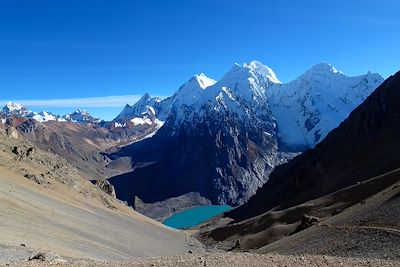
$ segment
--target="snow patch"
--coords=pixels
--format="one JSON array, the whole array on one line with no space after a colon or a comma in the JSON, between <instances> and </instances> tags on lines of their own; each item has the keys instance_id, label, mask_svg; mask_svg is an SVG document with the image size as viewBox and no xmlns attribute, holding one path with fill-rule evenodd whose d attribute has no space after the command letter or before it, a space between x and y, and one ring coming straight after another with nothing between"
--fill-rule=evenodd
<instances>
[{"instance_id":1,"label":"snow patch","mask_svg":"<svg viewBox=\"0 0 400 267\"><path fill-rule=\"evenodd\" d=\"M151 119L147 118L133 118L130 120L133 124L134 122L134 125L142 125L146 124L151 125L152 123Z\"/></svg>"},{"instance_id":2,"label":"snow patch","mask_svg":"<svg viewBox=\"0 0 400 267\"><path fill-rule=\"evenodd\" d=\"M115 122L114 125L115 128L122 128L126 127L126 123Z\"/></svg>"},{"instance_id":3,"label":"snow patch","mask_svg":"<svg viewBox=\"0 0 400 267\"><path fill-rule=\"evenodd\" d=\"M42 111L38 113L33 112L29 117L38 121L39 122L55 121L58 120L57 116L54 115L50 113L45 111Z\"/></svg>"}]
</instances>

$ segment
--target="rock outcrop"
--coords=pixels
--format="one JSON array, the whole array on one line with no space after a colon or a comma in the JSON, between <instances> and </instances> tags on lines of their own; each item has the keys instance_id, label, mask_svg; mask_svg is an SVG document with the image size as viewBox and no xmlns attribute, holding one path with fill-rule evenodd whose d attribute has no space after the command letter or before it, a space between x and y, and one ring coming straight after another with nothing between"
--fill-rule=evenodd
<instances>
[{"instance_id":1,"label":"rock outcrop","mask_svg":"<svg viewBox=\"0 0 400 267\"><path fill-rule=\"evenodd\" d=\"M97 182L96 180L96 186L98 187L106 193L111 196L115 198L116 198L116 195L114 187L110 184L108 180L104 180L102 181L98 180Z\"/></svg>"}]
</instances>

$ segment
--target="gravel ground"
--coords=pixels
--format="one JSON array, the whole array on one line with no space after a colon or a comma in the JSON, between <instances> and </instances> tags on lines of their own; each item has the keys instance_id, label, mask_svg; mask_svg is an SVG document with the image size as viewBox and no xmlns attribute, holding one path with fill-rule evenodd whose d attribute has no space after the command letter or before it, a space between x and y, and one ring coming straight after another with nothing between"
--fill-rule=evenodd
<instances>
[{"instance_id":1,"label":"gravel ground","mask_svg":"<svg viewBox=\"0 0 400 267\"><path fill-rule=\"evenodd\" d=\"M241 253L203 253L201 254L188 254L177 256L160 257L150 258L139 258L128 261L103 262L86 260L74 260L57 257L49 261L34 260L27 262L20 262L7 265L12 266L30 267L37 266L57 266L61 267L74 266L84 267L88 266L103 267L120 266L124 267L133 266L216 266L220 267L229 266L293 266L355 266L400 266L400 260L391 260L391 261L379 259L355 258L344 258L331 256L315 255L299 255L295 256L291 255L267 254Z\"/></svg>"}]
</instances>

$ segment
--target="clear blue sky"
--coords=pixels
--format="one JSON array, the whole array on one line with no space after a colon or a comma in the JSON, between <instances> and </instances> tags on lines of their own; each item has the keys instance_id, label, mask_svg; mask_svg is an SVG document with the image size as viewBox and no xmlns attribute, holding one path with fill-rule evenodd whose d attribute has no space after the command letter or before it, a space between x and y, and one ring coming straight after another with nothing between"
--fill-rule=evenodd
<instances>
[{"instance_id":1,"label":"clear blue sky","mask_svg":"<svg viewBox=\"0 0 400 267\"><path fill-rule=\"evenodd\" d=\"M369 70L381 73L385 78L400 69L400 0L338 0L334 1L310 0L273 1L263 0L212 0L194 1L188 0L150 1L55 0L41 1L0 0L0 100L13 100L24 99L33 100L96 97L122 95L140 95L147 91L155 95L167 96L171 94L184 82L194 74L202 72L215 79L219 79L235 62L241 63L256 59L273 68L282 82L287 82L295 78L311 66L321 61L326 61L350 75L364 74ZM122 107L88 107L89 110L110 120ZM61 105L58 111L73 109ZM126 101L133 102L134 96ZM56 110L53 106L45 109Z\"/></svg>"}]
</instances>

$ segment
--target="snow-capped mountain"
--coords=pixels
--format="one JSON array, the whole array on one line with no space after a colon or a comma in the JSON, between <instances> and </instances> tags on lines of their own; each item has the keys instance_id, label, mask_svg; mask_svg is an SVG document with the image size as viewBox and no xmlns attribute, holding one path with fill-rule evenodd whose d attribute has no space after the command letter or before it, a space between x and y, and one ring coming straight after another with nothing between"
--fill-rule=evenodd
<instances>
[{"instance_id":1,"label":"snow-capped mountain","mask_svg":"<svg viewBox=\"0 0 400 267\"><path fill-rule=\"evenodd\" d=\"M207 90L217 82L211 78L207 77L203 72L201 74L193 76L190 80L180 87L174 95L164 100L164 104L166 108L164 108L164 117L167 118L172 112L176 119L181 120L187 118L188 112L193 111L197 109L206 102L207 102L209 98L213 96L212 94L212 90Z\"/></svg>"},{"instance_id":2,"label":"snow-capped mountain","mask_svg":"<svg viewBox=\"0 0 400 267\"><path fill-rule=\"evenodd\" d=\"M59 116L58 116L46 111L42 111L37 113L35 112L30 112L26 115L23 117L35 119L36 121L40 122L55 121L59 120Z\"/></svg>"},{"instance_id":3,"label":"snow-capped mountain","mask_svg":"<svg viewBox=\"0 0 400 267\"><path fill-rule=\"evenodd\" d=\"M71 113L64 115L60 117L59 121L65 121L81 123L86 124L96 124L101 122L101 120L102 119L93 117L90 113L85 110L79 109L77 109L77 110Z\"/></svg>"},{"instance_id":4,"label":"snow-capped mountain","mask_svg":"<svg viewBox=\"0 0 400 267\"><path fill-rule=\"evenodd\" d=\"M152 97L147 93L136 103L132 106L127 105L121 113L115 120L132 119L147 111L148 107L152 107L155 111L157 118L163 121L173 115L176 124L186 123L194 118L202 118L209 109L213 109L215 113L229 111L243 118L243 123L248 123L250 109L256 113L271 116L277 122L277 134L283 150L301 150L312 147L324 138L328 132L339 125L353 109L364 101L384 80L379 74L370 72L365 75L349 77L325 62L315 65L294 81L284 84L280 82L273 70L257 61L253 61L248 64L236 64L217 82L203 74L197 75L180 87L174 95L163 100L158 97Z\"/></svg>"},{"instance_id":5,"label":"snow-capped mountain","mask_svg":"<svg viewBox=\"0 0 400 267\"><path fill-rule=\"evenodd\" d=\"M351 111L365 100L384 80L378 73L367 73L369 74L353 77L349 77L338 71L332 66L324 62L314 66L294 81L285 84L273 86L266 94L269 107L277 123L278 128L277 130L280 143L288 149L299 149L310 148L323 139L329 131L338 126L348 115Z\"/></svg>"},{"instance_id":6,"label":"snow-capped mountain","mask_svg":"<svg viewBox=\"0 0 400 267\"><path fill-rule=\"evenodd\" d=\"M146 202L158 201L192 192L198 192L215 203L241 204L245 201L266 181L273 167L291 157L291 153L313 146L335 127L384 80L377 74L371 74L355 77L348 77L328 64L320 63L292 82L282 85L272 69L254 60L248 64L234 65L217 83L203 74L195 76L177 90L173 96L162 100L145 95L136 105L126 107L119 117L137 115L152 106L157 117L165 121L164 126L151 138L122 149L114 156L131 156L136 167L134 171L111 180L123 200L132 201L132 195L136 195ZM127 113L128 108L136 112Z\"/></svg>"},{"instance_id":7,"label":"snow-capped mountain","mask_svg":"<svg viewBox=\"0 0 400 267\"><path fill-rule=\"evenodd\" d=\"M192 79L180 88L172 98L170 116L174 117L175 122L178 126L182 123L197 123L198 120L202 120L209 116L224 116L227 111L241 118L242 123L248 124L249 120L253 115L262 113L264 109L260 104L265 103L265 93L266 89L276 83L280 83L271 69L258 62L254 61L249 64L240 65L236 64L224 75L220 81L216 82L210 79L207 87L201 87L201 83L198 80ZM256 107L262 110L255 111Z\"/></svg>"},{"instance_id":8,"label":"snow-capped mountain","mask_svg":"<svg viewBox=\"0 0 400 267\"><path fill-rule=\"evenodd\" d=\"M18 103L8 102L2 109L0 112L4 117L16 116L25 117L23 118L33 119L39 122L57 121L62 122L66 121L73 122L88 124L97 124L101 122L101 120L92 116L91 114L84 110L78 109L71 113L62 116L53 114L51 112L43 111L38 112L34 112L30 110L26 107Z\"/></svg>"},{"instance_id":9,"label":"snow-capped mountain","mask_svg":"<svg viewBox=\"0 0 400 267\"><path fill-rule=\"evenodd\" d=\"M204 89L216 83L216 82L202 73L194 76L188 82L181 86L175 94L169 98L163 99L159 97L152 97L147 93L144 94L139 101L132 105L127 104L122 111L113 121L122 122L130 121L136 118L140 118L144 113L148 113L150 106L159 120L162 121L166 120L174 107L189 106L194 105L192 104L202 102L202 97Z\"/></svg>"},{"instance_id":10,"label":"snow-capped mountain","mask_svg":"<svg viewBox=\"0 0 400 267\"><path fill-rule=\"evenodd\" d=\"M14 115L25 116L30 113L32 113L26 107L20 104L12 102L8 102L1 110L0 113L1 113L5 116L10 116Z\"/></svg>"},{"instance_id":11,"label":"snow-capped mountain","mask_svg":"<svg viewBox=\"0 0 400 267\"><path fill-rule=\"evenodd\" d=\"M198 192L215 203L227 203L235 205L246 201L265 182L274 166L284 161L287 155L279 153L275 129L275 122L266 104L265 92L272 86L280 83L271 69L258 62L240 65L235 64L218 83L202 75L195 76L177 90L173 96L162 101L162 104L169 105L169 113L162 128L150 139L134 144L119 151L115 156L133 156L135 171L110 180L119 192L119 197L130 202L133 194L147 202L157 201L191 192Z\"/></svg>"},{"instance_id":12,"label":"snow-capped mountain","mask_svg":"<svg viewBox=\"0 0 400 267\"><path fill-rule=\"evenodd\" d=\"M124 122L129 121L134 118L139 117L144 113L148 112L148 107L152 107L156 114L159 119L163 119L163 114L162 110L163 110L165 105L161 104L164 103L160 97L152 97L147 93L145 93L135 104L131 106L131 105L127 104L122 111L113 121L120 122Z\"/></svg>"},{"instance_id":13,"label":"snow-capped mountain","mask_svg":"<svg viewBox=\"0 0 400 267\"><path fill-rule=\"evenodd\" d=\"M59 116L53 114L49 112L43 111L37 113L37 112L30 111L28 108L20 104L12 102L8 102L2 109L0 112L4 117L15 116L19 116L27 118L31 118L36 120L40 122L53 121L58 120Z\"/></svg>"}]
</instances>

